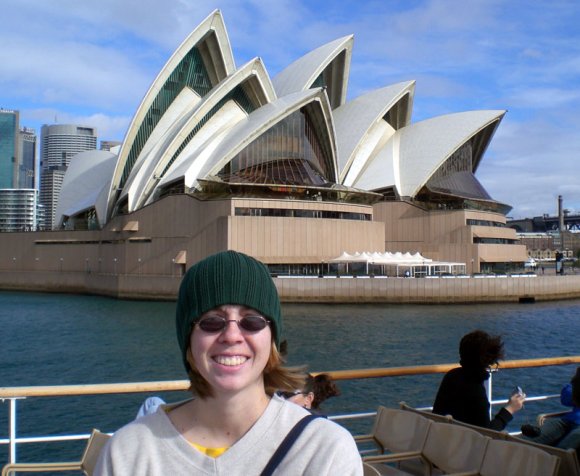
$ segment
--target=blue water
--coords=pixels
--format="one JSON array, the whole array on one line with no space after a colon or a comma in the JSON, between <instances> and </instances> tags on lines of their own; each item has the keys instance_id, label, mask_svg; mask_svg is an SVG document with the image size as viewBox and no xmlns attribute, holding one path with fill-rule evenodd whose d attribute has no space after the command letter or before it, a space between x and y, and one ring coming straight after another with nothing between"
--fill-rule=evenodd
<instances>
[{"instance_id":1,"label":"blue water","mask_svg":"<svg viewBox=\"0 0 580 476\"><path fill-rule=\"evenodd\" d=\"M456 362L458 342L465 333L478 328L504 337L507 359L551 357L580 354L575 342L580 329L580 300L530 304L422 305L284 305L285 335L289 344L288 364L305 366L314 371L434 364ZM185 379L174 331L174 303L113 300L101 297L31 293L0 292L0 386L56 385L136 381ZM20 436L48 434L87 433L94 427L110 432L132 419L146 395L27 399L18 403L18 431ZM325 402L324 410L329 413L373 410L379 405L396 406L402 399L415 406L431 405L442 375L339 382L343 395ZM529 394L556 393L575 371L575 366L504 371L494 375L495 398L506 396L517 383ZM76 459L84 443L46 445L20 445L18 460ZM560 408L554 403L527 405L514 422L514 427L534 419L536 413ZM0 402L0 437L6 437L8 404ZM185 398L185 392L162 395L168 401ZM0 448L0 465L7 460L7 448Z\"/></svg>"}]
</instances>

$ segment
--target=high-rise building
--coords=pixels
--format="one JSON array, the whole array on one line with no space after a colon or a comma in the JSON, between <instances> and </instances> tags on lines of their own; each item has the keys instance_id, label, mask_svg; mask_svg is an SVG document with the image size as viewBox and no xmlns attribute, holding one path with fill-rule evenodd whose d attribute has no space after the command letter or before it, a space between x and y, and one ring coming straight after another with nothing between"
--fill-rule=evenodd
<instances>
[{"instance_id":1,"label":"high-rise building","mask_svg":"<svg viewBox=\"0 0 580 476\"><path fill-rule=\"evenodd\" d=\"M17 162L19 154L19 112L14 110L0 109L0 189L7 188L14 188L17 175Z\"/></svg>"},{"instance_id":2,"label":"high-rise building","mask_svg":"<svg viewBox=\"0 0 580 476\"><path fill-rule=\"evenodd\" d=\"M56 124L58 125L43 125L41 131L41 165L40 202L44 207L46 215L46 228L50 229L54 228L55 211L65 173L72 157L78 153L89 150L97 150L97 137L95 128L73 125Z\"/></svg>"},{"instance_id":3,"label":"high-rise building","mask_svg":"<svg viewBox=\"0 0 580 476\"><path fill-rule=\"evenodd\" d=\"M20 154L17 163L17 179L16 188L32 189L37 188L36 182L37 172L37 156L36 152L37 138L35 130L25 127L19 129L19 146Z\"/></svg>"},{"instance_id":4,"label":"high-rise building","mask_svg":"<svg viewBox=\"0 0 580 476\"><path fill-rule=\"evenodd\" d=\"M119 148L122 143L119 141L106 141L102 140L100 143L100 150L107 151L112 151L110 150L118 146Z\"/></svg>"},{"instance_id":5,"label":"high-rise building","mask_svg":"<svg viewBox=\"0 0 580 476\"><path fill-rule=\"evenodd\" d=\"M0 109L0 232L27 231L37 230L38 218L38 191L35 184L36 176L36 135L34 130L19 127L19 112L14 110Z\"/></svg>"},{"instance_id":6,"label":"high-rise building","mask_svg":"<svg viewBox=\"0 0 580 476\"><path fill-rule=\"evenodd\" d=\"M0 232L34 231L37 230L37 225L39 216L38 211L38 192L35 188L26 189L20 188L18 189L0 189Z\"/></svg>"},{"instance_id":7,"label":"high-rise building","mask_svg":"<svg viewBox=\"0 0 580 476\"><path fill-rule=\"evenodd\" d=\"M59 167L52 167L47 169L43 169L41 174L40 189L40 202L44 208L45 218L41 228L49 230L53 228L54 216L58 201L59 196L66 171L66 166L61 166Z\"/></svg>"}]
</instances>

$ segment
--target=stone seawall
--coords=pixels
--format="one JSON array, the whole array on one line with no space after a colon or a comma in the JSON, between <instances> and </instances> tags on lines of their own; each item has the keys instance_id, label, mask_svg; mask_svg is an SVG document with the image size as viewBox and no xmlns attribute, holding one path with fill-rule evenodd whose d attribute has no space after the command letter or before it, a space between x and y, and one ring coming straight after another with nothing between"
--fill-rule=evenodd
<instances>
[{"instance_id":1,"label":"stone seawall","mask_svg":"<svg viewBox=\"0 0 580 476\"><path fill-rule=\"evenodd\" d=\"M526 302L580 298L580 275L550 276L531 277L407 279L398 278L274 278L282 302L335 303L461 303L484 302ZM133 274L121 275L77 272L48 272L0 271L0 289L11 290L71 293L103 295L123 299L156 300L175 300L181 279L179 275L170 276L166 275L151 276Z\"/></svg>"},{"instance_id":2,"label":"stone seawall","mask_svg":"<svg viewBox=\"0 0 580 476\"><path fill-rule=\"evenodd\" d=\"M173 276L161 275L157 276L125 275L98 273L70 272L47 272L43 271L29 272L8 272L0 271L0 290L11 290L66 293L100 295L123 299L152 300L175 300L182 277L178 275Z\"/></svg>"},{"instance_id":3,"label":"stone seawall","mask_svg":"<svg viewBox=\"0 0 580 476\"><path fill-rule=\"evenodd\" d=\"M334 302L353 303L462 303L485 302L526 302L580 298L580 275L561 276L513 277L491 278L439 278L435 279L375 278L320 278L316 279L300 278L280 278L276 279L278 289L285 302L307 302L330 303Z\"/></svg>"}]
</instances>

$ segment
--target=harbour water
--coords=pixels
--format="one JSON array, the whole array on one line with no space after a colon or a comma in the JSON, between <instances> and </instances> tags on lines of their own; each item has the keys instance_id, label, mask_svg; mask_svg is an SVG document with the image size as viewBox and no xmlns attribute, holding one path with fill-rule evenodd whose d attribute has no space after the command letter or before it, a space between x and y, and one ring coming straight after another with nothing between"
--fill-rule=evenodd
<instances>
[{"instance_id":1,"label":"harbour water","mask_svg":"<svg viewBox=\"0 0 580 476\"><path fill-rule=\"evenodd\" d=\"M305 365L313 371L456 363L458 343L463 334L478 328L504 337L507 359L554 357L580 354L575 342L580 330L580 300L526 304L428 305L284 305L285 337L288 341L288 364ZM174 331L174 303L113 300L105 297L31 293L0 292L0 387L175 380L185 379ZM53 434L88 433L92 427L111 432L133 418L146 395L135 395L29 399L18 402L18 436ZM375 410L378 405L396 406L401 399L418 407L432 404L441 375L339 382L343 395L325 402L324 409L328 414ZM494 394L497 399L506 396L515 384L522 386L528 394L555 394L576 370L574 366L559 367L501 371L494 375ZM76 444L20 445L17 459L32 461L78 457L83 444ZM557 402L529 405L514 420L514 426L534 419L536 413L560 408ZM0 403L0 439L7 436L8 403ZM162 395L168 401L186 398L185 392ZM0 447L0 465L8 459L6 445Z\"/></svg>"}]
</instances>

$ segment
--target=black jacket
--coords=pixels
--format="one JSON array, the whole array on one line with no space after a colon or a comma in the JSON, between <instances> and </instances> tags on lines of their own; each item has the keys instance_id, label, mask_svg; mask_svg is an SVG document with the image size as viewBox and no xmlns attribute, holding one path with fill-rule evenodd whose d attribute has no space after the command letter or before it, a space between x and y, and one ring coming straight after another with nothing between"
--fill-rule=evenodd
<instances>
[{"instance_id":1,"label":"black jacket","mask_svg":"<svg viewBox=\"0 0 580 476\"><path fill-rule=\"evenodd\" d=\"M442 415L452 415L454 419L470 424L500 431L504 429L514 416L503 407L495 416L490 422L489 413L490 403L489 403L484 385L484 381L488 379L489 375L486 370L458 367L448 372L444 377L440 385L433 407L433 412Z\"/></svg>"}]
</instances>

